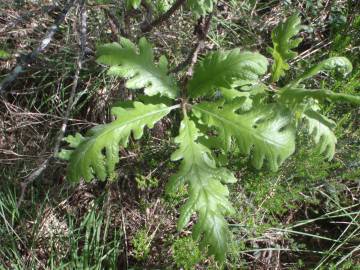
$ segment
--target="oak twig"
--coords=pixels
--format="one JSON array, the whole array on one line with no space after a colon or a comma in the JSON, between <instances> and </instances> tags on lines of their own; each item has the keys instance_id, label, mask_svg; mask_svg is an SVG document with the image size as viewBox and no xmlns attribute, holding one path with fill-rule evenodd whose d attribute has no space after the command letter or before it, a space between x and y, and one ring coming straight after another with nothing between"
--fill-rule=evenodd
<instances>
[{"instance_id":1,"label":"oak twig","mask_svg":"<svg viewBox=\"0 0 360 270\"><path fill-rule=\"evenodd\" d=\"M109 20L110 27L114 38L114 41L117 41L119 35L126 37L127 35L118 19L112 10L105 8L104 7L104 11Z\"/></svg>"},{"instance_id":2,"label":"oak twig","mask_svg":"<svg viewBox=\"0 0 360 270\"><path fill-rule=\"evenodd\" d=\"M182 70L189 65L191 66L187 72L188 76L191 76L193 72L193 68L197 60L198 56L198 55L203 48L204 48L207 35L208 31L209 31L211 19L212 17L212 13L210 13L206 19L200 18L197 25L195 27L194 32L197 36L198 40L195 46L191 51L187 58L182 62L174 68L169 71L169 73L177 73Z\"/></svg>"},{"instance_id":3,"label":"oak twig","mask_svg":"<svg viewBox=\"0 0 360 270\"><path fill-rule=\"evenodd\" d=\"M145 25L150 24L153 19L153 12L152 7L146 0L142 0L141 5L144 7L145 11L145 17L143 23L140 25Z\"/></svg>"},{"instance_id":4,"label":"oak twig","mask_svg":"<svg viewBox=\"0 0 360 270\"><path fill-rule=\"evenodd\" d=\"M189 68L186 74L188 75L186 76L192 76L193 72L194 65L196 64L198 57L198 55L205 46L205 43L208 32L210 27L210 23L212 18L212 13L210 13L204 21L202 27L197 31L198 37L198 42L196 47L191 58L191 60Z\"/></svg>"},{"instance_id":5,"label":"oak twig","mask_svg":"<svg viewBox=\"0 0 360 270\"><path fill-rule=\"evenodd\" d=\"M199 19L197 24L195 27L194 32L197 36L198 40L196 45L186 60L170 72L174 72L175 69L179 69L179 71L184 68L188 65L190 65L185 75L181 81L181 97L182 95L181 101L184 112L186 112L187 108L187 103L188 103L187 99L186 86L189 79L192 75L194 66L197 63L198 55L204 47L208 31L209 31L211 19L212 19L212 12L206 18L202 17ZM178 68L181 67L181 69Z\"/></svg>"}]
</instances>

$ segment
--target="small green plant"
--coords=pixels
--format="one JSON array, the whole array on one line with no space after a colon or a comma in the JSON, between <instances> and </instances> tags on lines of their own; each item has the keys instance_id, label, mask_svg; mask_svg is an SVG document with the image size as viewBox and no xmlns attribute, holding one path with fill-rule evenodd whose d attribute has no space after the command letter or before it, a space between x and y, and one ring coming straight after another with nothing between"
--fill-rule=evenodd
<instances>
[{"instance_id":1,"label":"small green plant","mask_svg":"<svg viewBox=\"0 0 360 270\"><path fill-rule=\"evenodd\" d=\"M131 242L133 247L133 255L136 259L140 261L144 260L148 257L150 250L152 240L153 236L149 234L147 230L145 229L139 229L135 234Z\"/></svg>"},{"instance_id":2,"label":"small green plant","mask_svg":"<svg viewBox=\"0 0 360 270\"><path fill-rule=\"evenodd\" d=\"M7 51L0 49L0 59L6 59L10 57L10 55Z\"/></svg>"},{"instance_id":3,"label":"small green plant","mask_svg":"<svg viewBox=\"0 0 360 270\"><path fill-rule=\"evenodd\" d=\"M154 7L155 7L154 10L159 14L165 13L170 7L170 1L168 0L157 0L156 2L155 0ZM153 1L149 1L150 3Z\"/></svg>"},{"instance_id":4,"label":"small green plant","mask_svg":"<svg viewBox=\"0 0 360 270\"><path fill-rule=\"evenodd\" d=\"M327 101L360 103L360 97L346 94L333 92L328 89L306 89L303 82L321 72L335 70L348 75L352 70L352 65L346 57L334 57L324 60L306 70L293 80L281 87L264 85L260 78L267 73L268 61L266 57L256 52L242 51L235 49L227 51L215 51L207 54L195 65L192 76L184 78L178 82L173 75L169 74L168 59L162 55L156 64L152 46L145 38L141 38L138 45L123 37L119 43L106 44L98 48L98 62L110 66L108 74L126 79L126 88L131 89L142 89L145 95L152 96L145 102L136 101L111 108L116 121L93 128L84 136L78 133L74 136L68 136L66 140L72 149L62 151L60 156L69 161L67 178L74 183L82 179L90 182L94 177L104 181L113 173L119 160L119 147L127 147L131 134L134 139L141 139L145 127L152 128L154 124L177 109L183 115L178 135L175 139L178 149L171 155L171 160L180 163L178 172L171 177L166 189L167 193L173 193L184 185L188 185L188 200L182 207L177 229L181 230L187 226L193 214L197 214L196 224L192 227L194 239L200 241L202 246L219 261L224 261L231 237L225 216L235 213L229 198L228 184L237 181L232 172L225 168L227 155L234 152L247 156L255 168L261 169L265 163L272 171L276 171L283 162L294 153L296 133L305 131L313 138L318 152L330 160L334 157L337 139L333 131L336 125L332 120L320 113L318 105ZM274 30L272 37L274 47L270 50L274 58L274 64L272 70L272 83L277 82L289 68L288 61L297 55L292 51L299 43L300 39L292 39L301 29L299 17L294 15ZM207 1L188 1L189 6L200 15L212 9L213 0ZM142 250L140 256L145 257L149 241L137 241L135 250ZM147 239L144 234L134 238Z\"/></svg>"},{"instance_id":5,"label":"small green plant","mask_svg":"<svg viewBox=\"0 0 360 270\"><path fill-rule=\"evenodd\" d=\"M188 237L183 237L185 238L179 238L175 240L172 246L173 256L175 262L178 267L183 267L183 269L188 270L195 269L195 265L202 261L204 258L201 251L198 246L197 244L192 238Z\"/></svg>"},{"instance_id":6,"label":"small green plant","mask_svg":"<svg viewBox=\"0 0 360 270\"><path fill-rule=\"evenodd\" d=\"M156 188L158 185L158 179L154 177L150 176L145 176L138 174L137 176L136 174L135 180L139 189L142 190L150 189L152 188Z\"/></svg>"}]
</instances>

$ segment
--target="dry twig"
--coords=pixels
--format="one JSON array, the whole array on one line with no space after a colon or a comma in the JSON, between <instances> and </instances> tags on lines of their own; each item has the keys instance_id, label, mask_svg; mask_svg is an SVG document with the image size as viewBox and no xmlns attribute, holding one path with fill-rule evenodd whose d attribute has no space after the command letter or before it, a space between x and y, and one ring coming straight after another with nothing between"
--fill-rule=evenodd
<instances>
[{"instance_id":1,"label":"dry twig","mask_svg":"<svg viewBox=\"0 0 360 270\"><path fill-rule=\"evenodd\" d=\"M18 208L22 204L26 192L27 186L36 180L45 170L53 159L56 158L60 148L60 145L64 137L72 108L73 108L76 91L78 84L80 72L81 71L86 52L86 44L87 22L87 16L85 4L85 0L81 0L79 5L80 29L80 45L79 54L76 65L76 69L72 85L70 96L62 125L56 140L53 152L50 157L43 162L40 167L33 171L25 181L21 183L21 193L18 202Z\"/></svg>"},{"instance_id":2,"label":"dry twig","mask_svg":"<svg viewBox=\"0 0 360 270\"><path fill-rule=\"evenodd\" d=\"M64 21L68 13L74 4L75 4L76 0L70 0L64 8L53 24L48 30L43 39L37 47L30 53L23 57L20 57L16 66L0 83L0 94L5 93L6 88L17 79L18 76L26 70L26 67L34 61L38 55L40 53L46 49L52 40L55 34L58 30L60 26Z\"/></svg>"},{"instance_id":3,"label":"dry twig","mask_svg":"<svg viewBox=\"0 0 360 270\"><path fill-rule=\"evenodd\" d=\"M198 40L195 46L186 59L174 68L169 71L169 73L177 73L179 72L189 65L191 66L187 72L187 73L190 77L191 76L193 72L193 68L197 60L198 56L198 55L205 45L205 43L210 26L210 24L212 17L212 13L210 13L206 19L200 18L197 25L195 27L194 33L198 36Z\"/></svg>"}]
</instances>

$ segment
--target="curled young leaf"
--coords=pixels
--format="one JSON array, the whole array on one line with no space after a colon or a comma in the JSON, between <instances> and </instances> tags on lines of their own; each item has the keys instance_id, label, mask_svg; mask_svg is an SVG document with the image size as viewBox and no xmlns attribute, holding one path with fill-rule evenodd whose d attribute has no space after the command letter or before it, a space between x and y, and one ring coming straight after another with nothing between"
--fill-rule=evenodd
<instances>
[{"instance_id":1,"label":"curled young leaf","mask_svg":"<svg viewBox=\"0 0 360 270\"><path fill-rule=\"evenodd\" d=\"M307 70L300 76L295 80L288 85L296 85L303 81L316 75L320 72L329 71L335 70L342 73L345 76L351 72L352 70L352 65L350 61L345 57L332 57L325 60L324 60Z\"/></svg>"},{"instance_id":2,"label":"curled young leaf","mask_svg":"<svg viewBox=\"0 0 360 270\"><path fill-rule=\"evenodd\" d=\"M284 102L294 103L298 103L303 102L305 98L312 98L317 100L321 102L327 99L336 102L346 102L356 104L360 104L360 96L358 96L342 93L337 93L327 89L311 89L291 87L289 86L284 88L279 91L280 96L280 100Z\"/></svg>"}]
</instances>

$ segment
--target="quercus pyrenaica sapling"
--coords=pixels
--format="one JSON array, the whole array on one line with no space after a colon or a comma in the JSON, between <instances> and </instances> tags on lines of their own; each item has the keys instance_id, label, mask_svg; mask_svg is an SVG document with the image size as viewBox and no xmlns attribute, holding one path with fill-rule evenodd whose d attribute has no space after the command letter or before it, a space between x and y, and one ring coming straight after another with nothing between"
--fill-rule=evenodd
<instances>
[{"instance_id":1,"label":"quercus pyrenaica sapling","mask_svg":"<svg viewBox=\"0 0 360 270\"><path fill-rule=\"evenodd\" d=\"M227 153L236 151L250 158L252 165L259 170L265 164L275 172L287 158L294 153L296 134L304 126L316 145L316 149L330 160L334 157L337 140L334 131L335 123L319 111L319 104L325 101L342 101L360 104L360 97L333 92L327 89L308 89L301 83L321 72L336 70L347 75L353 68L348 59L343 57L333 57L325 60L310 68L282 87L270 90L260 79L268 72L268 59L259 53L235 49L227 51L216 51L206 54L195 66L193 75L183 87L168 71L168 60L162 55L156 63L152 46L145 38L140 39L138 45L123 37L119 43L106 44L98 48L98 62L110 66L107 74L126 79L126 88L131 89L142 89L144 94L153 97L144 102L134 101L131 106L114 106L111 113L117 118L113 122L92 128L85 136L78 134L65 138L72 150L63 150L59 156L69 161L67 178L75 183L81 179L89 181L95 178L103 181L113 174L119 161L119 148L127 146L130 135L135 139L141 139L145 127L151 128L173 110L180 110L182 118L178 135L175 139L177 149L170 158L179 164L178 172L171 177L167 186L167 192L173 192L183 185L188 185L188 197L186 203L181 207L178 228L180 230L187 226L192 215L197 213L197 221L193 228L193 236L219 261L224 261L230 239L230 232L225 217L234 212L229 199L229 192L227 184L237 181L232 172L225 168ZM288 61L297 56L293 50L301 42L301 38L294 38L301 30L300 19L297 15L293 15L275 28L272 34L273 47L268 49L274 60L271 69L271 82L273 86L289 69ZM189 1L189 5L196 9L197 1ZM211 7L198 11L199 16ZM266 98L272 96L271 102Z\"/></svg>"}]
</instances>

